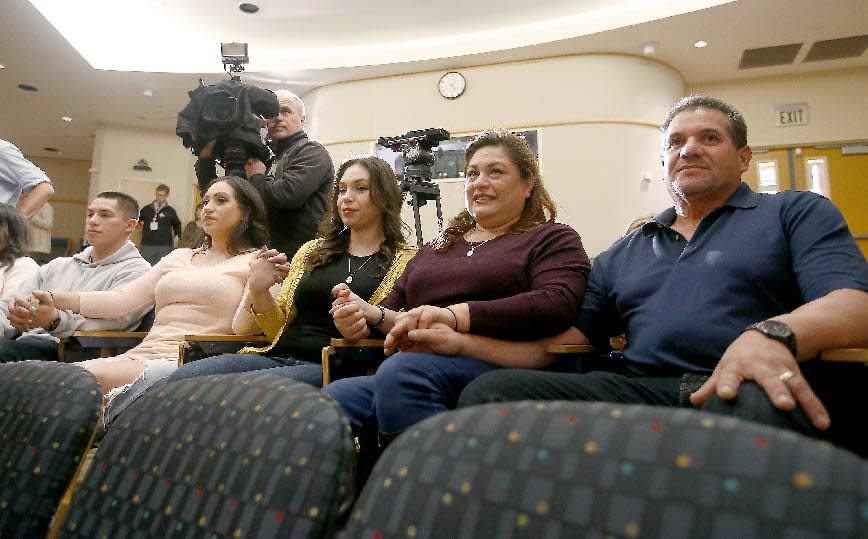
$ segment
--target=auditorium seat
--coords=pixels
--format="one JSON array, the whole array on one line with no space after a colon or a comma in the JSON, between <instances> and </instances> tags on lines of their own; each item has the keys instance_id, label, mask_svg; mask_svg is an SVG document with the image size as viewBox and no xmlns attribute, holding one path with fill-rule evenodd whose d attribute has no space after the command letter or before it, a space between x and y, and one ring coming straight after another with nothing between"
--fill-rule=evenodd
<instances>
[{"instance_id":1,"label":"auditorium seat","mask_svg":"<svg viewBox=\"0 0 868 539\"><path fill-rule=\"evenodd\" d=\"M385 450L357 500L344 535L348 537L472 538L477 537L529 538L590 537L694 538L837 537L868 537L868 463L851 453L792 432L692 410L600 403L526 402L477 406L435 416L407 430Z\"/></svg>"},{"instance_id":2,"label":"auditorium seat","mask_svg":"<svg viewBox=\"0 0 868 539\"><path fill-rule=\"evenodd\" d=\"M261 372L236 375L216 375L178 381L145 394L115 421L102 440L89 471L72 498L69 515L59 526L59 537L331 537L348 512L354 492L352 481L353 451L350 428L338 405L308 385Z\"/></svg>"},{"instance_id":3,"label":"auditorium seat","mask_svg":"<svg viewBox=\"0 0 868 539\"><path fill-rule=\"evenodd\" d=\"M64 495L93 440L101 413L101 395L97 381L91 373L81 368L56 362L27 361L0 365L0 537L43 537Z\"/></svg>"}]
</instances>

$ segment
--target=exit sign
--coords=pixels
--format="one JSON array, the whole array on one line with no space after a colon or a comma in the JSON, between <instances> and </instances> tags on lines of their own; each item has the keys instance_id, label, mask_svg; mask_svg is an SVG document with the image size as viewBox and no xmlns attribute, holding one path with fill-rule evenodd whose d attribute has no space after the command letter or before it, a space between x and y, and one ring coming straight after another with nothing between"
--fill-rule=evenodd
<instances>
[{"instance_id":1,"label":"exit sign","mask_svg":"<svg viewBox=\"0 0 868 539\"><path fill-rule=\"evenodd\" d=\"M796 104L774 105L774 125L778 127L787 126L805 125L808 124L808 107L807 103L796 103Z\"/></svg>"}]
</instances>

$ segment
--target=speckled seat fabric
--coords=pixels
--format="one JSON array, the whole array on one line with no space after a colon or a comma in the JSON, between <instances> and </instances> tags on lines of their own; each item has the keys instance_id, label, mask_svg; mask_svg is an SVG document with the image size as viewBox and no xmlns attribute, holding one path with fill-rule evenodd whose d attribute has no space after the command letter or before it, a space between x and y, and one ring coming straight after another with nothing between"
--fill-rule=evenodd
<instances>
[{"instance_id":1,"label":"speckled seat fabric","mask_svg":"<svg viewBox=\"0 0 868 539\"><path fill-rule=\"evenodd\" d=\"M347 513L352 502L353 444L349 425L337 404L311 386L266 373L207 376L175 382L146 393L113 423L102 441L87 476L74 494L68 518L63 522L60 537L114 538L119 537L233 537L256 538L279 537L331 537Z\"/></svg>"},{"instance_id":2,"label":"speckled seat fabric","mask_svg":"<svg viewBox=\"0 0 868 539\"><path fill-rule=\"evenodd\" d=\"M353 538L575 538L787 538L868 537L868 464L853 454L799 435L735 419L684 409L569 402L523 402L478 406L433 417L403 433L381 456L357 501L343 536Z\"/></svg>"},{"instance_id":3,"label":"speckled seat fabric","mask_svg":"<svg viewBox=\"0 0 868 539\"><path fill-rule=\"evenodd\" d=\"M0 537L43 537L60 502L93 438L101 414L101 394L94 375L79 367L55 362L27 361L13 364L0 364Z\"/></svg>"}]
</instances>

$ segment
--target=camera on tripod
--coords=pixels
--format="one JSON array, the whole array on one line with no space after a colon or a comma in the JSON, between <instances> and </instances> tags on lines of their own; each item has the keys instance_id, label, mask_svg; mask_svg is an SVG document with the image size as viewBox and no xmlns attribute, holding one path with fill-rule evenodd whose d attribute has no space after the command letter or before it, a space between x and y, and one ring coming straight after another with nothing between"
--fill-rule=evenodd
<instances>
[{"instance_id":1,"label":"camera on tripod","mask_svg":"<svg viewBox=\"0 0 868 539\"><path fill-rule=\"evenodd\" d=\"M439 186L431 180L435 157L432 150L441 142L450 139L450 133L443 128L430 128L419 130L410 131L402 135L390 137L380 137L377 142L378 145L401 153L404 164L403 173L399 179L399 183L402 190L410 195L409 205L413 206L417 244L421 247L423 243L421 222L419 208L426 204L428 200L435 200L438 226L442 230L442 215Z\"/></svg>"},{"instance_id":2,"label":"camera on tripod","mask_svg":"<svg viewBox=\"0 0 868 539\"><path fill-rule=\"evenodd\" d=\"M213 150L213 156L224 169L227 175L244 176L244 164L249 157L256 157L265 163L271 159L271 152L264 142L261 123L263 119L276 117L279 112L279 104L273 92L241 81L240 74L249 60L246 43L223 43L221 47L224 67L230 76L229 80L207 85L200 79L198 87L188 93L191 102L179 113L176 134L182 138L183 144L197 156L211 140L216 140Z\"/></svg>"}]
</instances>

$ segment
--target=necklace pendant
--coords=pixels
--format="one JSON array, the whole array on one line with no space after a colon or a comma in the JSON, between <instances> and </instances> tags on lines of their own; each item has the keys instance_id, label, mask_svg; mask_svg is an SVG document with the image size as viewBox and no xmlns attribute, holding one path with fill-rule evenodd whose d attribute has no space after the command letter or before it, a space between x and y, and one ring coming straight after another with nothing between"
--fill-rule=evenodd
<instances>
[{"instance_id":1,"label":"necklace pendant","mask_svg":"<svg viewBox=\"0 0 868 539\"><path fill-rule=\"evenodd\" d=\"M474 253L474 249L470 249L466 254L467 257L472 257Z\"/></svg>"},{"instance_id":2,"label":"necklace pendant","mask_svg":"<svg viewBox=\"0 0 868 539\"><path fill-rule=\"evenodd\" d=\"M350 275L345 279L345 283L349 284L352 283L353 279L353 277L354 276Z\"/></svg>"}]
</instances>

